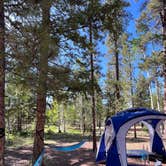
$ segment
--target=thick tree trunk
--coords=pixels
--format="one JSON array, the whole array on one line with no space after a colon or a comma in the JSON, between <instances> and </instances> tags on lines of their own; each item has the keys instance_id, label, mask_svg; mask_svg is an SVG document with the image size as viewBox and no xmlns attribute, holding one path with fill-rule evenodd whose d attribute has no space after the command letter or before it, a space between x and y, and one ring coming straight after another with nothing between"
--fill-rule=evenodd
<instances>
[{"instance_id":1,"label":"thick tree trunk","mask_svg":"<svg viewBox=\"0 0 166 166\"><path fill-rule=\"evenodd\" d=\"M163 1L163 22L162 20L163 24L163 37L164 51L164 111L166 114L166 1Z\"/></svg>"},{"instance_id":2,"label":"thick tree trunk","mask_svg":"<svg viewBox=\"0 0 166 166\"><path fill-rule=\"evenodd\" d=\"M164 54L164 57L163 62L164 60L163 69L164 84L164 101L163 99L164 107L164 111L166 114L166 1L163 0L162 12L161 10L160 15L161 21L162 23L163 33L162 37L163 35L163 44L164 52L163 50Z\"/></svg>"},{"instance_id":3,"label":"thick tree trunk","mask_svg":"<svg viewBox=\"0 0 166 166\"><path fill-rule=\"evenodd\" d=\"M163 32L162 37L163 35L163 46L164 50L163 53L164 51L164 55L163 62L164 62L163 66L163 70L164 86L164 95L163 102L164 106L163 109L166 114L166 1L164 0L163 1L162 11L160 11L160 16L162 24ZM164 124L164 129L163 129L165 132L166 134L166 121Z\"/></svg>"},{"instance_id":4,"label":"thick tree trunk","mask_svg":"<svg viewBox=\"0 0 166 166\"><path fill-rule=\"evenodd\" d=\"M165 68L164 81L164 111L166 114L166 66L165 64ZM166 62L166 57L165 60Z\"/></svg>"},{"instance_id":5,"label":"thick tree trunk","mask_svg":"<svg viewBox=\"0 0 166 166\"><path fill-rule=\"evenodd\" d=\"M49 26L50 20L49 22L50 16L50 6L47 1L43 0L41 3L42 11L42 28L40 41L41 45L40 46L40 53L39 72L39 78L37 94L37 103L36 122L36 128L34 141L33 154L33 163L35 162L41 153L44 147L44 130L45 120L46 102L46 98L47 86L46 81L47 83L48 64L49 44L48 46L49 40Z\"/></svg>"},{"instance_id":6,"label":"thick tree trunk","mask_svg":"<svg viewBox=\"0 0 166 166\"><path fill-rule=\"evenodd\" d=\"M0 3L0 166L4 166L4 160L5 142L5 115L4 117L5 102L4 97L5 99L5 38L5 30L4 13L4 0L1 0Z\"/></svg>"},{"instance_id":7,"label":"thick tree trunk","mask_svg":"<svg viewBox=\"0 0 166 166\"><path fill-rule=\"evenodd\" d=\"M94 81L94 62L93 51L93 47L92 32L92 23L90 19L89 30L89 37L91 49L90 52L90 58L91 74L91 92L92 108L92 114L93 126L92 130L93 138L93 151L96 151L97 150L96 137L96 111L95 96Z\"/></svg>"}]
</instances>

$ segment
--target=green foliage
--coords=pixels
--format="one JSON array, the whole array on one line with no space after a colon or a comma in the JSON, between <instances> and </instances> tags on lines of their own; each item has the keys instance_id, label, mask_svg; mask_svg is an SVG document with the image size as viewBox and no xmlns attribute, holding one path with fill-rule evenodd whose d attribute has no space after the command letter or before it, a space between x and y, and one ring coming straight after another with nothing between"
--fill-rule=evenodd
<instances>
[{"instance_id":1,"label":"green foliage","mask_svg":"<svg viewBox=\"0 0 166 166\"><path fill-rule=\"evenodd\" d=\"M69 124L74 126L76 124L76 120L79 119L79 114L80 110L75 110L77 109L74 105L73 103L71 106L70 104L67 108L66 113L66 119L68 123Z\"/></svg>"},{"instance_id":2,"label":"green foliage","mask_svg":"<svg viewBox=\"0 0 166 166\"><path fill-rule=\"evenodd\" d=\"M150 94L149 89L149 85L145 77L146 76L140 75L139 79L137 80L136 89L134 95L135 93L134 98L134 106L137 107L145 107L150 108L150 103L149 92Z\"/></svg>"},{"instance_id":3,"label":"green foliage","mask_svg":"<svg viewBox=\"0 0 166 166\"><path fill-rule=\"evenodd\" d=\"M46 113L47 124L52 124L56 125L58 122L58 117L59 119L58 113L59 109L58 111L58 105L57 101L53 101L52 108L47 110Z\"/></svg>"}]
</instances>

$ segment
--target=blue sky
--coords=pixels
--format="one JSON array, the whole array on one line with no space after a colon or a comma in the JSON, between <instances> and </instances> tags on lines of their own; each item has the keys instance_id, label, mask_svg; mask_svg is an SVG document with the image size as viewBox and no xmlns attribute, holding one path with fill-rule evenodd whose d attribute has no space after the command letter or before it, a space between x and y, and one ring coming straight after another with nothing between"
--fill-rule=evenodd
<instances>
[{"instance_id":1,"label":"blue sky","mask_svg":"<svg viewBox=\"0 0 166 166\"><path fill-rule=\"evenodd\" d=\"M138 0L140 1L134 0L128 0L129 4L130 2L130 7L127 8L127 10L131 13L132 17L132 18L129 23L127 29L128 32L132 34L131 37L136 37L137 33L136 35L136 29L135 20L139 17L140 13L140 7L142 3L145 0ZM103 58L102 56L101 61L102 73L105 74L106 74L107 68L107 57L105 56ZM100 49L101 52L105 55L107 54L107 47L104 45L100 43L99 45ZM103 80L103 78L101 81L102 84Z\"/></svg>"}]
</instances>

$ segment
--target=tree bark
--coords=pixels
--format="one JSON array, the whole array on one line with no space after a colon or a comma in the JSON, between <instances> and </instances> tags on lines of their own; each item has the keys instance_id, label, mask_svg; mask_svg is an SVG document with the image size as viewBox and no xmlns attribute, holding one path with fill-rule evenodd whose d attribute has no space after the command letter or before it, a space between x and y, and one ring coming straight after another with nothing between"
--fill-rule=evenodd
<instances>
[{"instance_id":1,"label":"tree bark","mask_svg":"<svg viewBox=\"0 0 166 166\"><path fill-rule=\"evenodd\" d=\"M17 132L20 132L21 134L22 130L22 112L23 111L19 110L17 116Z\"/></svg>"},{"instance_id":2,"label":"tree bark","mask_svg":"<svg viewBox=\"0 0 166 166\"><path fill-rule=\"evenodd\" d=\"M163 26L163 37L164 51L164 111L166 114L166 1L163 0L163 22L162 20Z\"/></svg>"},{"instance_id":3,"label":"tree bark","mask_svg":"<svg viewBox=\"0 0 166 166\"><path fill-rule=\"evenodd\" d=\"M153 97L151 85L151 81L150 81L148 86L150 95L150 101L151 109L154 109L154 106ZM143 57L145 61L146 60L146 56L147 57L145 52L144 51L145 50L141 50L143 51ZM150 78L150 75L148 71L146 71L147 78Z\"/></svg>"},{"instance_id":4,"label":"tree bark","mask_svg":"<svg viewBox=\"0 0 166 166\"><path fill-rule=\"evenodd\" d=\"M114 40L115 44L115 67L116 71L115 69L116 73L115 76L116 74L116 82L117 80L116 85L116 96L118 101L120 99L120 95L119 80L119 55L118 50L117 39L115 36Z\"/></svg>"},{"instance_id":5,"label":"tree bark","mask_svg":"<svg viewBox=\"0 0 166 166\"><path fill-rule=\"evenodd\" d=\"M4 0L1 0L0 3L0 166L4 166L4 160L5 142L5 118L4 114L5 104L5 29L4 12Z\"/></svg>"},{"instance_id":6,"label":"tree bark","mask_svg":"<svg viewBox=\"0 0 166 166\"><path fill-rule=\"evenodd\" d=\"M58 133L59 133L63 132L61 130L61 106L58 102Z\"/></svg>"},{"instance_id":7,"label":"tree bark","mask_svg":"<svg viewBox=\"0 0 166 166\"><path fill-rule=\"evenodd\" d=\"M130 89L131 99L131 103L132 109L134 106L134 102L133 98L134 94L133 83L133 70L131 62L129 63L130 73ZM137 136L137 131L136 124L134 124L134 137L136 140Z\"/></svg>"},{"instance_id":8,"label":"tree bark","mask_svg":"<svg viewBox=\"0 0 166 166\"><path fill-rule=\"evenodd\" d=\"M85 112L84 103L84 99L81 93L81 104L80 102L81 106L81 115L80 118L81 116L80 122L81 130L83 137L85 133Z\"/></svg>"},{"instance_id":9,"label":"tree bark","mask_svg":"<svg viewBox=\"0 0 166 166\"><path fill-rule=\"evenodd\" d=\"M164 51L163 49L164 54L163 59L164 63L163 66L163 70L164 86L164 97L163 101L164 105L164 109L163 107L165 114L166 112L166 2L163 0L162 12L161 10L160 15L160 16L162 24L163 32L162 31L163 35L162 33L163 39L163 45Z\"/></svg>"},{"instance_id":10,"label":"tree bark","mask_svg":"<svg viewBox=\"0 0 166 166\"><path fill-rule=\"evenodd\" d=\"M63 120L62 118L63 124L63 131L65 134L66 130L66 118L65 114L66 108L67 107L63 102L62 105L62 116Z\"/></svg>"},{"instance_id":11,"label":"tree bark","mask_svg":"<svg viewBox=\"0 0 166 166\"><path fill-rule=\"evenodd\" d=\"M47 82L48 65L49 49L49 44L48 46L49 40L49 35L50 15L50 3L44 0L42 2L41 0L42 16L42 28L40 36L41 36L40 41L40 51L39 72L38 84L37 95L37 103L36 122L36 128L34 140L33 155L33 163L35 162L41 153L44 147L44 132L45 118L46 104Z\"/></svg>"},{"instance_id":12,"label":"tree bark","mask_svg":"<svg viewBox=\"0 0 166 166\"><path fill-rule=\"evenodd\" d=\"M151 109L154 109L154 105L153 98L152 89L150 84L149 82L149 87L150 97Z\"/></svg>"},{"instance_id":13,"label":"tree bark","mask_svg":"<svg viewBox=\"0 0 166 166\"><path fill-rule=\"evenodd\" d=\"M96 151L97 150L96 137L96 111L95 96L94 81L94 63L93 48L93 44L92 29L92 22L90 18L89 29L89 33L90 47L91 45L90 50L90 58L91 74L91 92L92 108L92 115L93 125L92 129L93 139L93 151Z\"/></svg>"},{"instance_id":14,"label":"tree bark","mask_svg":"<svg viewBox=\"0 0 166 166\"><path fill-rule=\"evenodd\" d=\"M160 86L159 88L159 83L156 77L155 82L156 93L157 101L157 108L160 112L161 111L160 108L160 88L159 90Z\"/></svg>"}]
</instances>

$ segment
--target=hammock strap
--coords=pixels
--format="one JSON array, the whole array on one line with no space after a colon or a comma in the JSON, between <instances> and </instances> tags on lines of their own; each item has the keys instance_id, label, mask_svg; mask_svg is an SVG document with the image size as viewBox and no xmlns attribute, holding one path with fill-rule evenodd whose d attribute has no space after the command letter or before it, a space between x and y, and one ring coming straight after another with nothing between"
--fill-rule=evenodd
<instances>
[{"instance_id":1,"label":"hammock strap","mask_svg":"<svg viewBox=\"0 0 166 166\"><path fill-rule=\"evenodd\" d=\"M43 157L45 152L44 148L41 153L35 163L34 166L41 166Z\"/></svg>"}]
</instances>

